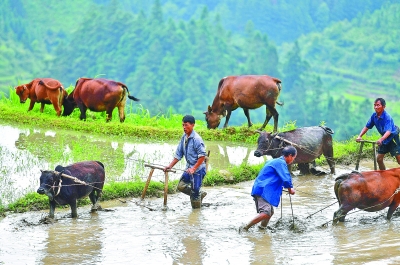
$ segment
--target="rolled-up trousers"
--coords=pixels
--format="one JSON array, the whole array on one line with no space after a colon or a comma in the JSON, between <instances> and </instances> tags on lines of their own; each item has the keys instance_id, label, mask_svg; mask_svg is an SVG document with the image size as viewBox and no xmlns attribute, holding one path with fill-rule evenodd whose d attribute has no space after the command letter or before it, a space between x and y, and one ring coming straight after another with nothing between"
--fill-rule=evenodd
<instances>
[{"instance_id":1,"label":"rolled-up trousers","mask_svg":"<svg viewBox=\"0 0 400 265\"><path fill-rule=\"evenodd\" d=\"M205 169L201 169L196 172L192 175L186 172L183 173L180 179L178 186L178 190L190 196L192 201L196 201L201 200L200 191L202 184L203 179L206 174L206 173Z\"/></svg>"}]
</instances>

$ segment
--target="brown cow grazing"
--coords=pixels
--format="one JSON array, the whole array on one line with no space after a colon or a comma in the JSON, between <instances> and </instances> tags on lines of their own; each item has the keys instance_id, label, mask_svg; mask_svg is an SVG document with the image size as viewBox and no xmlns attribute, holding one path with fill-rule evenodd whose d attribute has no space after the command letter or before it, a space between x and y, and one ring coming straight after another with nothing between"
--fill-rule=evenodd
<instances>
[{"instance_id":1,"label":"brown cow grazing","mask_svg":"<svg viewBox=\"0 0 400 265\"><path fill-rule=\"evenodd\" d=\"M63 116L67 116L71 114L74 108L78 107L81 113L80 118L82 120L86 120L86 113L87 109L96 112L106 111L107 116L106 121L110 121L112 117L113 108L118 107L120 122L124 122L125 118L124 110L127 98L136 101L140 100L130 95L127 86L123 83L105 79L97 78L99 79L81 78L76 82L75 88L67 98L64 108Z\"/></svg>"},{"instance_id":2,"label":"brown cow grazing","mask_svg":"<svg viewBox=\"0 0 400 265\"><path fill-rule=\"evenodd\" d=\"M281 88L281 81L276 78L263 75L244 75L242 76L228 76L220 80L218 87L217 93L214 99L212 106L208 106L208 111L204 112L208 129L214 129L218 127L222 117L227 117L223 128L227 127L232 111L236 110L239 106L243 109L244 113L247 118L249 127L253 125L250 119L249 109L256 109L266 104L266 119L260 130L264 129L272 116L274 119L274 132L277 132L278 120L279 115L274 104L283 105L277 101Z\"/></svg>"},{"instance_id":3,"label":"brown cow grazing","mask_svg":"<svg viewBox=\"0 0 400 265\"><path fill-rule=\"evenodd\" d=\"M346 214L353 209L357 208L365 211L372 212L379 211L389 206L387 217L389 221L400 202L400 193L396 193L400 187L400 168L392 168L394 169L359 172L354 171L350 173L343 174L335 179L334 191L339 203L340 207L334 214L333 223L344 222Z\"/></svg>"},{"instance_id":4,"label":"brown cow grazing","mask_svg":"<svg viewBox=\"0 0 400 265\"><path fill-rule=\"evenodd\" d=\"M37 78L26 84L20 85L15 87L16 93L20 99L20 103L25 103L28 98L30 99L30 103L28 111L32 110L36 102L40 102L41 104L40 112L43 113L45 103L46 104L53 104L54 108L57 113L57 117L61 115L61 107L65 98L67 97L67 93L60 82L58 80L50 78Z\"/></svg>"}]
</instances>

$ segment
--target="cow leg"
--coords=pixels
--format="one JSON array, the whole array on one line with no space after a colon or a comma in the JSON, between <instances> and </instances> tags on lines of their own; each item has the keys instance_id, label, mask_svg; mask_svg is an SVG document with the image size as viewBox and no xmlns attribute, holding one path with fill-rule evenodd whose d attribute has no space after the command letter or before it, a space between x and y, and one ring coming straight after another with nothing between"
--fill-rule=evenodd
<instances>
[{"instance_id":1,"label":"cow leg","mask_svg":"<svg viewBox=\"0 0 400 265\"><path fill-rule=\"evenodd\" d=\"M399 204L400 203L394 200L390 206L389 205L389 209L387 215L387 220L390 220L394 212L397 208Z\"/></svg>"},{"instance_id":2,"label":"cow leg","mask_svg":"<svg viewBox=\"0 0 400 265\"><path fill-rule=\"evenodd\" d=\"M35 104L35 101L34 100L30 100L30 104L28 110L29 111L31 111L33 108Z\"/></svg>"},{"instance_id":3,"label":"cow leg","mask_svg":"<svg viewBox=\"0 0 400 265\"><path fill-rule=\"evenodd\" d=\"M330 168L331 174L335 174L335 165L333 157L333 149L332 145L328 145L326 148L324 145L326 145L325 143L323 146L323 151L324 157L325 157Z\"/></svg>"},{"instance_id":4,"label":"cow leg","mask_svg":"<svg viewBox=\"0 0 400 265\"><path fill-rule=\"evenodd\" d=\"M271 112L273 116L274 120L274 132L277 132L278 121L279 115L275 108L273 108L273 110Z\"/></svg>"},{"instance_id":5,"label":"cow leg","mask_svg":"<svg viewBox=\"0 0 400 265\"><path fill-rule=\"evenodd\" d=\"M112 120L112 114L114 107L112 108L107 108L106 113L106 122L108 122Z\"/></svg>"},{"instance_id":6,"label":"cow leg","mask_svg":"<svg viewBox=\"0 0 400 265\"><path fill-rule=\"evenodd\" d=\"M61 106L59 98L58 97L56 101L52 100L51 102L57 114L57 116L60 116L61 114L61 110L60 106Z\"/></svg>"},{"instance_id":7,"label":"cow leg","mask_svg":"<svg viewBox=\"0 0 400 265\"><path fill-rule=\"evenodd\" d=\"M249 109L247 109L243 108L243 110L248 122L248 127L251 127L253 125L250 118Z\"/></svg>"},{"instance_id":8,"label":"cow leg","mask_svg":"<svg viewBox=\"0 0 400 265\"><path fill-rule=\"evenodd\" d=\"M40 112L43 113L45 104L44 102L41 102Z\"/></svg>"},{"instance_id":9,"label":"cow leg","mask_svg":"<svg viewBox=\"0 0 400 265\"><path fill-rule=\"evenodd\" d=\"M79 108L81 113L80 116L80 120L86 120L86 114L87 108L86 106L82 104L78 104L78 108Z\"/></svg>"},{"instance_id":10,"label":"cow leg","mask_svg":"<svg viewBox=\"0 0 400 265\"><path fill-rule=\"evenodd\" d=\"M266 126L271 118L272 116L274 119L274 128L273 132L277 132L278 120L279 115L275 108L273 108L268 105L266 105L266 118L264 123L260 129L259 127L259 130L263 130Z\"/></svg>"},{"instance_id":11,"label":"cow leg","mask_svg":"<svg viewBox=\"0 0 400 265\"><path fill-rule=\"evenodd\" d=\"M71 204L70 202L71 212L71 216L72 218L76 218L78 216L77 213L77 203L76 199L74 200L72 200Z\"/></svg>"},{"instance_id":12,"label":"cow leg","mask_svg":"<svg viewBox=\"0 0 400 265\"><path fill-rule=\"evenodd\" d=\"M224 128L226 128L228 124L231 114L231 109L227 109L227 113L225 123L223 127Z\"/></svg>"},{"instance_id":13,"label":"cow leg","mask_svg":"<svg viewBox=\"0 0 400 265\"><path fill-rule=\"evenodd\" d=\"M311 174L309 166L309 163L299 163L298 166L301 175L306 175Z\"/></svg>"},{"instance_id":14,"label":"cow leg","mask_svg":"<svg viewBox=\"0 0 400 265\"><path fill-rule=\"evenodd\" d=\"M118 106L119 118L120 116L120 122L123 123L125 119L124 106Z\"/></svg>"},{"instance_id":15,"label":"cow leg","mask_svg":"<svg viewBox=\"0 0 400 265\"><path fill-rule=\"evenodd\" d=\"M352 209L348 210L347 210L342 206L344 205L341 205L338 210L338 211L335 212L333 218L333 224L336 224L338 221L343 222L345 221L346 214Z\"/></svg>"},{"instance_id":16,"label":"cow leg","mask_svg":"<svg viewBox=\"0 0 400 265\"><path fill-rule=\"evenodd\" d=\"M54 218L54 215L56 206L56 202L53 200L50 201L49 199L50 208L49 217L50 218Z\"/></svg>"},{"instance_id":17,"label":"cow leg","mask_svg":"<svg viewBox=\"0 0 400 265\"><path fill-rule=\"evenodd\" d=\"M93 212L99 209L101 209L102 208L98 205L98 201L101 196L102 192L100 191L98 191L94 189L89 195L89 197L92 203L92 206L91 211Z\"/></svg>"}]
</instances>

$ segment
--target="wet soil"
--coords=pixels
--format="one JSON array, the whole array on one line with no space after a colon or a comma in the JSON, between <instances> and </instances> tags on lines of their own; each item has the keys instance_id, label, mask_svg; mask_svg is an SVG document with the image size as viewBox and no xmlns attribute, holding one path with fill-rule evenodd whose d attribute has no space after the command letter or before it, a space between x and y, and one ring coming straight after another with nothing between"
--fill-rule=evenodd
<instances>
[{"instance_id":1,"label":"wet soil","mask_svg":"<svg viewBox=\"0 0 400 265\"><path fill-rule=\"evenodd\" d=\"M188 197L181 193L169 195L166 208L163 204L163 198L145 198L142 202L138 198L101 202L103 210L91 214L90 206L78 208L78 219L70 218L69 209L56 209L55 220L48 220L47 211L8 215L0 221L0 264L7 264L359 264L363 263L380 264L399 264L400 239L397 235L400 222L400 215L397 210L390 222L385 219L387 210L372 213L356 212L347 216L346 222L333 226L330 221L338 207L333 191L334 175L322 176L295 176L293 180L297 191L295 195L282 194L282 202L271 219L269 229L263 230L254 227L245 233L239 233L238 228L256 215L254 203L250 195L252 181L228 186L205 188L208 194L201 209L192 209ZM339 169L339 174L346 172ZM334 205L321 210L330 204Z\"/></svg>"}]
</instances>

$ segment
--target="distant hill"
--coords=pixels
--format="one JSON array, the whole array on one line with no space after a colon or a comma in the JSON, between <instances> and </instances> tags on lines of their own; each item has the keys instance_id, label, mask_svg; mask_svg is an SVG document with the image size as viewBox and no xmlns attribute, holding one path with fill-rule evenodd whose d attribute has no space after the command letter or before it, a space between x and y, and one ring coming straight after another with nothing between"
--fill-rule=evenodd
<instances>
[{"instance_id":1,"label":"distant hill","mask_svg":"<svg viewBox=\"0 0 400 265\"><path fill-rule=\"evenodd\" d=\"M348 98L355 99L374 98L380 96L388 98L392 102L400 102L400 96L400 19L400 3L384 5L380 10L357 17L350 21L339 22L327 28L322 33L312 33L300 37L298 41L303 58L309 62L313 70L320 75L325 86L337 94L345 93Z\"/></svg>"}]
</instances>

